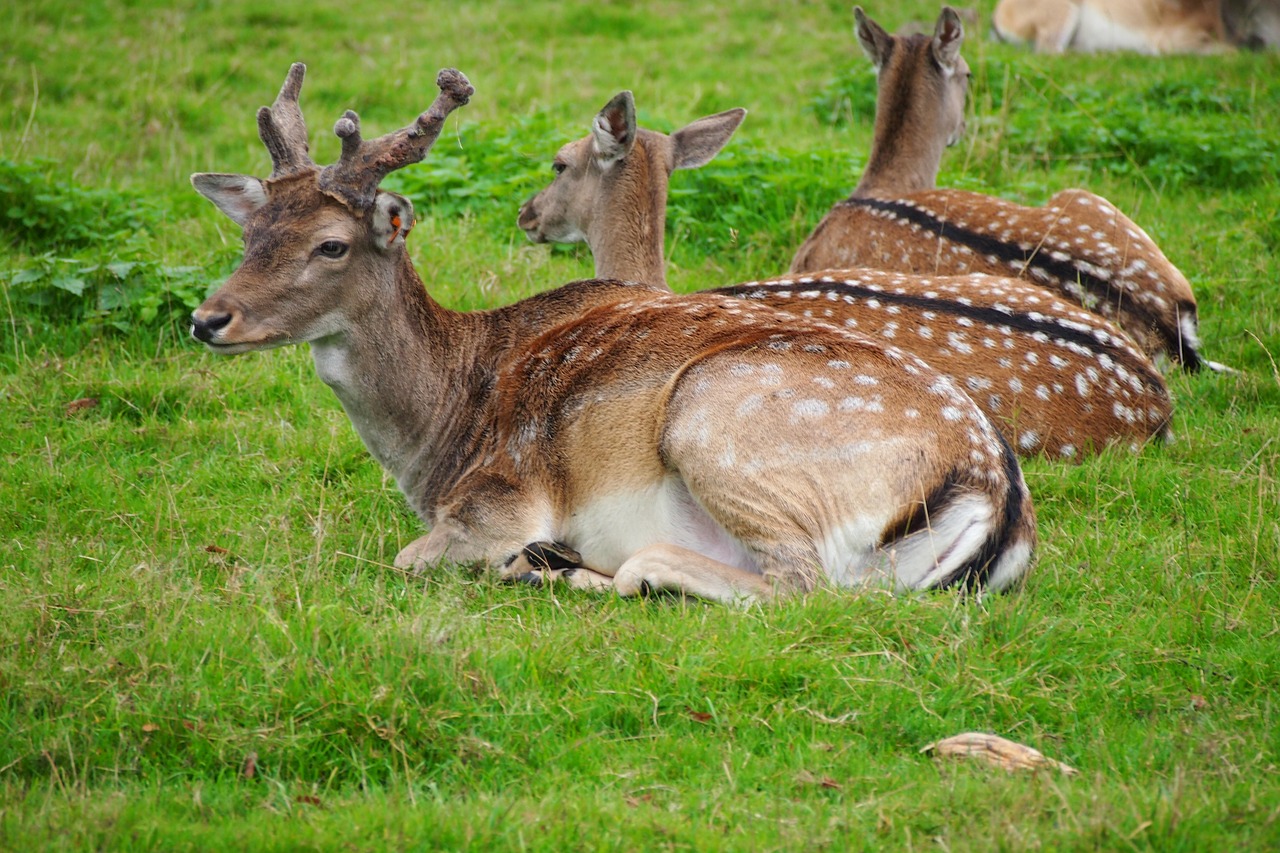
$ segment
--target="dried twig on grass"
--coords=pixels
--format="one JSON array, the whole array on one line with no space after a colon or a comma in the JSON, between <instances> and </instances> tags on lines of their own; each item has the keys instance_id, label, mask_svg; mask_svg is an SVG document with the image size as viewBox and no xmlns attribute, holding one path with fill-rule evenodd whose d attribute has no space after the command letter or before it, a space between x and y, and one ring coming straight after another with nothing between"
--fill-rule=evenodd
<instances>
[{"instance_id":1,"label":"dried twig on grass","mask_svg":"<svg viewBox=\"0 0 1280 853\"><path fill-rule=\"evenodd\" d=\"M1067 775L1078 774L1077 770L1066 764L1047 757L1035 749L993 734L978 732L967 732L926 745L920 752L933 752L940 756L956 756L977 758L1010 771L1019 770L1057 769Z\"/></svg>"}]
</instances>

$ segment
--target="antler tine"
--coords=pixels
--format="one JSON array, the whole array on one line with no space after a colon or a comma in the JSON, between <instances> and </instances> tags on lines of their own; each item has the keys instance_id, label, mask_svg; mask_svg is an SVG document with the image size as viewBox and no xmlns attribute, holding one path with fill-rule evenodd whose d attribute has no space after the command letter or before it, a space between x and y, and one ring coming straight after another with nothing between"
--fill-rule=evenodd
<instances>
[{"instance_id":1,"label":"antler tine","mask_svg":"<svg viewBox=\"0 0 1280 853\"><path fill-rule=\"evenodd\" d=\"M293 64L277 97L271 107L262 107L257 114L260 137L270 153L273 164L272 179L313 167L315 163L310 159L306 127L299 104L299 97L306 68L305 64L299 62Z\"/></svg>"},{"instance_id":2,"label":"antler tine","mask_svg":"<svg viewBox=\"0 0 1280 853\"><path fill-rule=\"evenodd\" d=\"M387 174L405 166L422 160L438 138L449 114L455 109L468 103L474 89L462 72L447 68L439 72L436 83L440 91L429 108L419 116L413 124L372 140L361 139L359 115L348 109L335 125L334 132L342 141L342 153L338 162L325 168L320 177L320 189L337 195L357 210L372 207L378 185Z\"/></svg>"}]
</instances>

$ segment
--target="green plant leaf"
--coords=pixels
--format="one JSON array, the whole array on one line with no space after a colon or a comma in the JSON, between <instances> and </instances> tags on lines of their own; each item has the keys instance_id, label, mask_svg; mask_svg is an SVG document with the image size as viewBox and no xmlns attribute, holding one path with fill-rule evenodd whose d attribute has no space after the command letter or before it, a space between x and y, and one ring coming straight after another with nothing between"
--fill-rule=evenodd
<instances>
[{"instance_id":1,"label":"green plant leaf","mask_svg":"<svg viewBox=\"0 0 1280 853\"><path fill-rule=\"evenodd\" d=\"M10 280L12 284L17 285L26 284L43 280L47 275L47 271L36 267L27 267L16 272Z\"/></svg>"},{"instance_id":2,"label":"green plant leaf","mask_svg":"<svg viewBox=\"0 0 1280 853\"><path fill-rule=\"evenodd\" d=\"M53 278L51 283L55 287L73 294L79 296L83 295L86 285L85 280L77 276L65 275L60 275Z\"/></svg>"}]
</instances>

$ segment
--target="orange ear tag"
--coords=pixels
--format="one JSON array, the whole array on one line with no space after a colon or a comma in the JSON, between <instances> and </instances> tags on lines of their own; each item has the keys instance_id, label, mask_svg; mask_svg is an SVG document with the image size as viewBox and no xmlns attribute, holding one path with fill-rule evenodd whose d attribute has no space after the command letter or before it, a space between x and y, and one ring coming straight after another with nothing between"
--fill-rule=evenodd
<instances>
[{"instance_id":1,"label":"orange ear tag","mask_svg":"<svg viewBox=\"0 0 1280 853\"><path fill-rule=\"evenodd\" d=\"M394 242L396 238L400 236L401 230L401 219L397 214L391 217L390 223L394 230L387 244L389 246Z\"/></svg>"}]
</instances>

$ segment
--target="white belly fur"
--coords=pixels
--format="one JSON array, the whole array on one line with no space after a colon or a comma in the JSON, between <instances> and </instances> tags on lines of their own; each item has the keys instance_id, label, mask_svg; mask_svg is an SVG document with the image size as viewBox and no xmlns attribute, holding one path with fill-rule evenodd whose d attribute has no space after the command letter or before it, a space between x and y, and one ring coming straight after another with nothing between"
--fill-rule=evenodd
<instances>
[{"instance_id":1,"label":"white belly fur","mask_svg":"<svg viewBox=\"0 0 1280 853\"><path fill-rule=\"evenodd\" d=\"M1147 35L1137 30L1131 29L1113 19L1104 13L1087 4L1082 7L1078 24L1072 43L1078 50L1087 51L1131 50L1139 53L1152 54L1156 52Z\"/></svg>"},{"instance_id":2,"label":"white belly fur","mask_svg":"<svg viewBox=\"0 0 1280 853\"><path fill-rule=\"evenodd\" d=\"M650 488L607 495L578 508L563 522L559 539L577 550L582 555L584 566L612 577L625 560L644 547L660 543L677 545L744 570L759 573L759 567L750 553L714 520L692 496L679 478L670 475Z\"/></svg>"}]
</instances>

